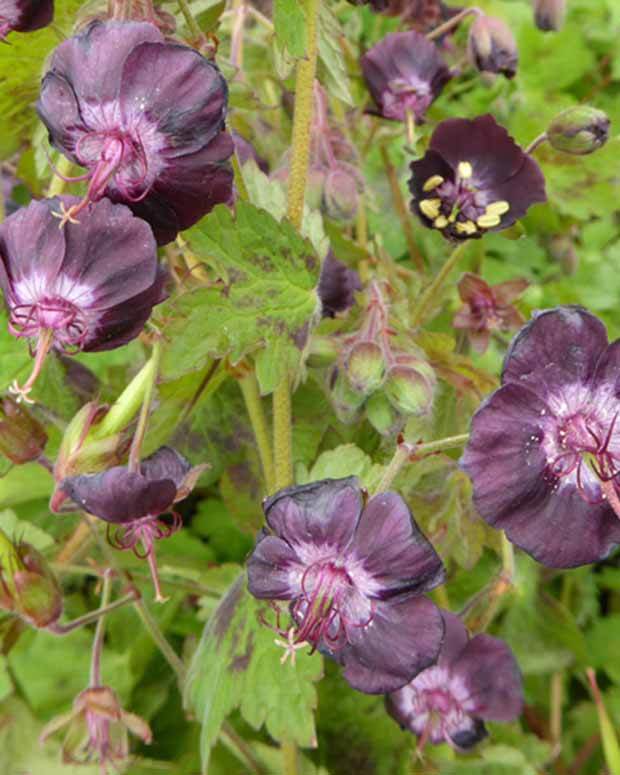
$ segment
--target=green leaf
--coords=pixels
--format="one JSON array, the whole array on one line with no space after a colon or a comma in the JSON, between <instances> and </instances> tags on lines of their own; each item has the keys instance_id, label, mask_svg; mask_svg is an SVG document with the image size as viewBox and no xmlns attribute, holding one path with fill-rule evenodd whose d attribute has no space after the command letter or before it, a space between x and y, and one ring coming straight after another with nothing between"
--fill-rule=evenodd
<instances>
[{"instance_id":1,"label":"green leaf","mask_svg":"<svg viewBox=\"0 0 620 775\"><path fill-rule=\"evenodd\" d=\"M308 330L319 310L317 288L320 262L310 244L300 236L288 222L279 223L272 215L247 203L238 202L235 217L226 206L219 206L186 234L196 255L213 266L220 281L189 293L173 302L176 319L166 329L166 337L171 344L164 354L162 366L165 377L173 378L203 366L205 358L229 356L234 363L250 352L267 348L262 354L259 381L263 393L271 392L286 372L299 364Z\"/></svg>"},{"instance_id":2,"label":"green leaf","mask_svg":"<svg viewBox=\"0 0 620 775\"><path fill-rule=\"evenodd\" d=\"M302 3L297 0L274 0L273 16L276 38L280 46L288 51L291 56L301 58L305 56L307 44L306 19Z\"/></svg>"},{"instance_id":3,"label":"green leaf","mask_svg":"<svg viewBox=\"0 0 620 775\"><path fill-rule=\"evenodd\" d=\"M353 443L341 445L320 455L308 475L300 481L301 483L315 481L327 478L341 478L349 476L356 476L360 479L363 486L371 490L377 485L381 478L383 471L383 466L373 463L372 459L362 450Z\"/></svg>"},{"instance_id":4,"label":"green leaf","mask_svg":"<svg viewBox=\"0 0 620 775\"><path fill-rule=\"evenodd\" d=\"M348 84L348 76L340 41L343 33L338 20L326 3L321 6L321 13L319 19L319 36L318 40L319 60L323 76L322 80L330 94L352 107L354 103Z\"/></svg>"},{"instance_id":5,"label":"green leaf","mask_svg":"<svg viewBox=\"0 0 620 775\"><path fill-rule=\"evenodd\" d=\"M313 683L322 677L322 659L318 656L298 651L295 665L279 663L283 652L274 644L274 631L259 621L259 614L267 612L267 604L254 599L247 590L244 573L233 584L207 624L190 669L185 703L193 708L202 724L201 745L203 771L207 771L210 754L225 718L238 706L243 717L255 730L265 725L268 733L277 740L289 739L307 748L317 745L313 714L317 701Z\"/></svg>"}]
</instances>

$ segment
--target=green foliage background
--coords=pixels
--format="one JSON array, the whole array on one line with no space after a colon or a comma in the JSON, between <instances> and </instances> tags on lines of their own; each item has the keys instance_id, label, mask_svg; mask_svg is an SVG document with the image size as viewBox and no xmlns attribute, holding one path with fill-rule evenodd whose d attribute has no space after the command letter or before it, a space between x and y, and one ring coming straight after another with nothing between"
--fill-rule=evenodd
<instances>
[{"instance_id":1,"label":"green foliage background","mask_svg":"<svg viewBox=\"0 0 620 775\"><path fill-rule=\"evenodd\" d=\"M596 712L585 682L585 667L595 667L611 719L620 725L620 563L617 555L595 566L568 572L549 571L517 552L514 586L502 599L489 631L508 640L518 659L525 679L526 711L519 723L492 726L492 737L469 757L457 757L442 745L416 760L413 740L385 716L381 699L355 694L320 656L300 655L296 668L281 665L269 630L261 626L239 574L262 521L260 501L265 492L256 449L235 374L215 359L253 357L263 393L269 394L284 371L295 372L298 384L294 397L294 457L298 481L355 473L370 488L393 453L395 439L382 439L367 421L343 426L331 410L324 369L313 358L312 345L293 344L293 334L316 319L316 282L328 239L338 257L351 266L365 266L394 283L398 299L392 311L412 345L406 324L420 287L391 196L380 149L384 145L406 193L408 155L401 126L382 122L371 137L372 121L361 113L368 99L357 64L360 53L399 25L364 8L326 0L321 27L320 79L329 92L333 119L360 153L370 242L360 247L354 227L337 223L308 208L302 238L284 221L285 191L247 164L242 173L251 199L233 217L221 207L183 236L207 278L236 278L230 298L190 274L178 282L178 293L155 313L166 340L158 398L147 435L147 452L168 441L197 463L210 463L194 494L181 507L187 527L157 548L168 604L152 609L166 636L191 669L185 696L131 606L109 617L103 673L128 708L150 720L155 735L152 747L139 747L123 771L132 775L200 773L207 759L210 775L282 772L276 741L293 740L303 746L302 775L404 775L414 773L457 775L596 775L606 772ZM561 109L584 101L608 112L613 134L604 149L581 159L542 146L536 155L546 175L549 203L532 209L519 229L471 244L459 269L478 270L490 284L523 275L531 284L519 306L527 317L534 308L581 303L605 319L612 339L620 334L620 138L620 3L616 0L568 0L568 21L560 32L544 34L533 26L530 2L523 0L480 0L476 5L508 22L517 39L521 61L515 81L482 78L468 67L448 85L419 130L418 151L440 119L491 112L523 146L539 134ZM45 722L65 710L87 682L90 630L63 637L31 631L7 616L0 621L0 772L10 775L98 774L97 766L77 769L60 765L58 743L40 747L35 742ZM468 480L457 470L457 453L436 455L404 470L396 483L449 568L449 584L439 601L458 611L500 569L499 540L474 514ZM45 134L33 111L47 54L77 21L99 10L96 4L57 0L55 26L29 35L14 34L0 49L0 152L3 173L18 178L12 197L21 204L44 193L51 178ZM243 77L231 82L231 125L249 139L274 170L289 149L291 121L280 95L293 86L291 58L305 53L303 12L294 0L275 0L276 37L262 24L249 21L245 37ZM416 340L443 378L433 420L407 430L426 441L467 431L470 415L496 382L508 338L494 340L485 356L459 357L450 320L459 304L453 281L435 301L437 315ZM54 561L77 524L77 516L51 516L48 507L52 479L34 463L14 469L4 460L0 489L0 527L11 535L24 536ZM50 436L47 455L54 459L62 430L84 401L61 363L50 360L35 393ZM68 564L54 564L64 587L67 619L97 606L97 545L87 542ZM148 357L148 343L141 340L115 352L77 357L98 376L102 401L113 401ZM200 24L220 37L218 61L229 78L231 20L222 2L197 0L190 5ZM25 345L8 334L0 320L0 388L27 373L29 361ZM416 243L433 274L446 260L447 248L440 235L414 225ZM343 320L320 322L317 337L356 329L360 309ZM144 565L125 552L117 560L134 574L151 602ZM188 33L175 2L161 6L176 16L180 35ZM174 247L164 257L179 267ZM464 29L456 35L457 47L465 43Z\"/></svg>"}]
</instances>

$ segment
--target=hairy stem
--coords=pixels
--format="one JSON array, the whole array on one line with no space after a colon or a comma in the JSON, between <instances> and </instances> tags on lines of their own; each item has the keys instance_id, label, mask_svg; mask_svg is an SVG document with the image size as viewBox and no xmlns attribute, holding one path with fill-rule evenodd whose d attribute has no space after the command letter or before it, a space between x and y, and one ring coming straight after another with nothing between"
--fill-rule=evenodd
<instances>
[{"instance_id":1,"label":"hairy stem","mask_svg":"<svg viewBox=\"0 0 620 775\"><path fill-rule=\"evenodd\" d=\"M152 378L146 386L137 426L134 435L129 453L128 464L129 471L139 472L142 447L147 428L148 420L158 375L161 355L161 342L157 339L154 344L151 357L152 365Z\"/></svg>"},{"instance_id":2,"label":"hairy stem","mask_svg":"<svg viewBox=\"0 0 620 775\"><path fill-rule=\"evenodd\" d=\"M393 204L401 224L410 258L414 263L419 272L424 273L425 269L424 261L423 257L418 248L415 239L413 229L412 217L408 209L400 187L400 184L396 170L390 159L388 151L385 145L381 145L380 149L391 192Z\"/></svg>"},{"instance_id":3,"label":"hairy stem","mask_svg":"<svg viewBox=\"0 0 620 775\"><path fill-rule=\"evenodd\" d=\"M101 685L101 659L105 630L105 616L101 616L98 620L92 649L92 653L90 679L90 685L96 687ZM112 571L108 570L104 575L102 585L102 591L100 608L104 609L108 606L111 589L111 579Z\"/></svg>"},{"instance_id":4,"label":"hairy stem","mask_svg":"<svg viewBox=\"0 0 620 775\"><path fill-rule=\"evenodd\" d=\"M437 27L429 33L426 36L428 40L433 40L440 37L454 28L469 15L482 15L480 9L474 7L472 8L466 8L461 11L450 19Z\"/></svg>"},{"instance_id":5,"label":"hairy stem","mask_svg":"<svg viewBox=\"0 0 620 775\"><path fill-rule=\"evenodd\" d=\"M106 615L127 604L136 600L136 592L135 590L110 604L103 605L99 608L84 615L66 624L61 624L55 623L46 627L49 631L57 635L65 635L79 628L96 621L101 622ZM106 578L105 572L102 578Z\"/></svg>"},{"instance_id":6,"label":"hairy stem","mask_svg":"<svg viewBox=\"0 0 620 775\"><path fill-rule=\"evenodd\" d=\"M164 635L158 624L144 603L142 599L135 601L134 606L145 628L148 631L156 645L176 675L181 693L184 686L186 677L186 670L185 666L172 647Z\"/></svg>"},{"instance_id":7,"label":"hairy stem","mask_svg":"<svg viewBox=\"0 0 620 775\"><path fill-rule=\"evenodd\" d=\"M422 294L420 299L412 315L412 327L421 326L425 321L429 309L438 296L439 292L452 271L456 266L464 251L469 242L463 241L452 252L448 259L442 267L431 283Z\"/></svg>"},{"instance_id":8,"label":"hairy stem","mask_svg":"<svg viewBox=\"0 0 620 775\"><path fill-rule=\"evenodd\" d=\"M273 459L269 433L255 372L253 370L238 381L243 397L256 441L264 477L268 493L272 492L275 485L275 477Z\"/></svg>"},{"instance_id":9,"label":"hairy stem","mask_svg":"<svg viewBox=\"0 0 620 775\"><path fill-rule=\"evenodd\" d=\"M281 744L282 757L283 763L283 775L298 775L299 771L299 763L298 750L296 744L290 741L283 741Z\"/></svg>"},{"instance_id":10,"label":"hairy stem","mask_svg":"<svg viewBox=\"0 0 620 775\"><path fill-rule=\"evenodd\" d=\"M525 148L524 152L527 154L531 154L535 150L541 145L548 140L548 136L545 131L538 136Z\"/></svg>"},{"instance_id":11,"label":"hairy stem","mask_svg":"<svg viewBox=\"0 0 620 775\"><path fill-rule=\"evenodd\" d=\"M199 40L202 36L202 32L196 20L193 15L188 3L187 0L178 0L179 7L192 36L194 39Z\"/></svg>"}]
</instances>

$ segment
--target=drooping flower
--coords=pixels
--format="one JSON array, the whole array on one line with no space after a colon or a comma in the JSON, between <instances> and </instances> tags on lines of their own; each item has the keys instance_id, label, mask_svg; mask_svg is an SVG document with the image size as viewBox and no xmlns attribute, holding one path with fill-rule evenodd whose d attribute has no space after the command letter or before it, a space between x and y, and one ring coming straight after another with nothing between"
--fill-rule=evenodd
<instances>
[{"instance_id":1,"label":"drooping flower","mask_svg":"<svg viewBox=\"0 0 620 775\"><path fill-rule=\"evenodd\" d=\"M391 492L375 495L366 505L356 477L337 480L325 480L282 490L263 502L268 528L262 532L248 563L249 590L256 598L289 602L293 625L286 635L286 656L305 644L337 660L344 667L344 677L355 688L368 693L382 693L400 687L435 660L443 637L443 624L439 611L431 601L421 595L443 582L443 566L435 551L413 521L407 505L398 494Z\"/></svg>"},{"instance_id":2,"label":"drooping flower","mask_svg":"<svg viewBox=\"0 0 620 775\"><path fill-rule=\"evenodd\" d=\"M428 150L423 158L410 164L412 175L408 185L413 196L411 207L425 226L439 230L447 239L456 240L478 238L488 231L497 231L507 228L524 215L532 204L546 201L544 177L537 163L519 147L505 129L489 114L471 120L458 118L442 121L433 132Z\"/></svg>"},{"instance_id":3,"label":"drooping flower","mask_svg":"<svg viewBox=\"0 0 620 775\"><path fill-rule=\"evenodd\" d=\"M62 749L63 762L70 764L85 764L95 761L100 765L103 775L109 772L109 766L117 772L118 765L126 761L129 756L129 732L148 745L152 742L152 733L148 723L137 715L124 710L116 693L111 687L97 685L87 688L75 698L72 711L53 719L43 730L39 741L44 744L50 736L67 727Z\"/></svg>"},{"instance_id":4,"label":"drooping flower","mask_svg":"<svg viewBox=\"0 0 620 775\"><path fill-rule=\"evenodd\" d=\"M435 744L446 742L455 749L468 749L488 735L483 721L509 722L516 719L521 713L523 702L522 682L518 666L510 649L503 641L482 633L470 639L466 628L458 617L446 611L442 611L445 627L445 637L436 664L422 671L407 685L388 695L386 705L389 713L402 727L408 729L418 737L420 750L428 742Z\"/></svg>"},{"instance_id":5,"label":"drooping flower","mask_svg":"<svg viewBox=\"0 0 620 775\"><path fill-rule=\"evenodd\" d=\"M9 313L9 329L12 334L35 342L35 362L31 376L22 387L15 386L15 391L23 398L29 393L51 348L64 352L113 350L137 337L149 317L153 306L163 301L165 275L158 264L156 244L148 224L134 216L126 207L102 200L85 213L79 226L70 223L61 231L53 214L61 204L72 206L79 200L69 197L32 202L6 219L0 226L0 284Z\"/></svg>"},{"instance_id":6,"label":"drooping flower","mask_svg":"<svg viewBox=\"0 0 620 775\"><path fill-rule=\"evenodd\" d=\"M362 288L358 273L354 270L347 267L342 261L338 260L330 249L323 264L319 281L318 294L321 301L323 317L334 317L338 312L343 312L352 307L355 301L354 294Z\"/></svg>"},{"instance_id":7,"label":"drooping flower","mask_svg":"<svg viewBox=\"0 0 620 775\"><path fill-rule=\"evenodd\" d=\"M406 121L408 112L418 122L422 122L429 106L439 95L451 76L450 70L443 60L435 44L416 31L409 31L389 34L366 53L360 61L365 80L379 112L383 117L394 120Z\"/></svg>"},{"instance_id":8,"label":"drooping flower","mask_svg":"<svg viewBox=\"0 0 620 775\"><path fill-rule=\"evenodd\" d=\"M512 304L522 294L529 284L526 279L520 278L490 286L480 277L468 272L464 274L458 284L459 295L464 304L457 312L453 320L453 327L467 331L469 341L476 352L484 353L488 346L491 332L495 330L504 331L519 328L525 321L522 315Z\"/></svg>"},{"instance_id":9,"label":"drooping flower","mask_svg":"<svg viewBox=\"0 0 620 775\"><path fill-rule=\"evenodd\" d=\"M51 23L54 13L54 0L3 0L0 4L0 40L4 40L10 31L27 32L34 31L45 27Z\"/></svg>"},{"instance_id":10,"label":"drooping flower","mask_svg":"<svg viewBox=\"0 0 620 775\"><path fill-rule=\"evenodd\" d=\"M516 73L518 64L518 51L515 38L509 26L501 19L480 14L470 28L468 40L468 51L471 62L481 72L505 75L509 79L513 78Z\"/></svg>"},{"instance_id":11,"label":"drooping flower","mask_svg":"<svg viewBox=\"0 0 620 775\"><path fill-rule=\"evenodd\" d=\"M541 30L546 32L551 31L557 31L561 29L564 23L566 15L566 0L533 0L534 19L537 27Z\"/></svg>"},{"instance_id":12,"label":"drooping flower","mask_svg":"<svg viewBox=\"0 0 620 775\"><path fill-rule=\"evenodd\" d=\"M127 466L116 466L99 473L68 477L59 484L58 489L85 511L109 523L108 535L111 543L119 549L132 549L137 555L148 559L153 579L157 601L164 600L160 590L154 547L155 541L170 536L182 526L182 519L174 509L174 504L188 496L205 466L193 466L176 451L168 447L162 447L140 463L139 470L132 470ZM172 523L166 522L160 518L168 512L172 515Z\"/></svg>"},{"instance_id":13,"label":"drooping flower","mask_svg":"<svg viewBox=\"0 0 620 775\"><path fill-rule=\"evenodd\" d=\"M620 340L609 344L604 326L598 318L581 307L566 306L540 312L516 335L505 359L501 387L485 400L473 417L470 438L460 464L473 481L474 504L487 523L506 532L508 538L540 562L550 567L567 568L595 562L607 556L620 541L620 398Z\"/></svg>"},{"instance_id":14,"label":"drooping flower","mask_svg":"<svg viewBox=\"0 0 620 775\"><path fill-rule=\"evenodd\" d=\"M73 219L90 203L105 197L129 205L135 214L149 222L160 245L173 240L178 232L191 226L218 203L230 201L233 175L228 161L233 152L233 140L224 128L227 105L227 86L217 67L192 48L166 41L155 25L144 23L95 21L79 34L62 43L53 53L50 68L43 80L37 108L53 145L73 162L87 169L88 191L83 201L62 212L62 223Z\"/></svg>"}]
</instances>

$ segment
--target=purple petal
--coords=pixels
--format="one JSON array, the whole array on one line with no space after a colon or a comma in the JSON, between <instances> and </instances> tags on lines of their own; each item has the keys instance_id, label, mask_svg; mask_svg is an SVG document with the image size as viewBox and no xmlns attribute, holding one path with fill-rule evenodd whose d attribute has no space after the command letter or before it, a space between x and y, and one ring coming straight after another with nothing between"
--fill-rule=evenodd
<instances>
[{"instance_id":1,"label":"purple petal","mask_svg":"<svg viewBox=\"0 0 620 775\"><path fill-rule=\"evenodd\" d=\"M140 473L130 472L125 466L118 466L97 474L77 476L64 479L59 486L80 508L106 521L113 523L128 523L147 516L159 516L170 509L176 496L176 488L174 482L168 479L156 481L150 481Z\"/></svg>"},{"instance_id":2,"label":"purple petal","mask_svg":"<svg viewBox=\"0 0 620 775\"><path fill-rule=\"evenodd\" d=\"M431 601L423 597L409 597L404 599L399 598L386 602L377 602L372 620L367 626L352 629L353 641L345 647L338 657L344 667L344 676L353 688L371 694L388 693L403 686L410 681L421 671L436 661L444 634L444 626L440 611Z\"/></svg>"},{"instance_id":3,"label":"purple petal","mask_svg":"<svg viewBox=\"0 0 620 775\"><path fill-rule=\"evenodd\" d=\"M260 599L287 600L294 599L300 595L301 591L300 584L304 569L295 552L287 542L275 536L267 535L263 533L247 563L248 587L251 594Z\"/></svg>"},{"instance_id":4,"label":"purple petal","mask_svg":"<svg viewBox=\"0 0 620 775\"><path fill-rule=\"evenodd\" d=\"M354 270L350 269L341 261L336 258L330 249L323 264L319 281L318 292L322 305L322 317L335 317L336 313L343 312L352 307L355 302L354 293L362 289L358 273Z\"/></svg>"},{"instance_id":5,"label":"purple petal","mask_svg":"<svg viewBox=\"0 0 620 775\"><path fill-rule=\"evenodd\" d=\"M507 228L525 215L530 206L536 203L543 203L547 200L544 175L536 161L530 157L524 155L522 165L516 173L506 181L496 184L489 184L487 195L490 201L508 201L510 209L503 217L500 225L490 230L495 231Z\"/></svg>"},{"instance_id":6,"label":"purple petal","mask_svg":"<svg viewBox=\"0 0 620 775\"><path fill-rule=\"evenodd\" d=\"M177 490L181 487L192 468L192 466L181 454L171 447L163 446L141 462L141 472L149 481L156 481L162 479L169 479L174 482Z\"/></svg>"},{"instance_id":7,"label":"purple petal","mask_svg":"<svg viewBox=\"0 0 620 775\"><path fill-rule=\"evenodd\" d=\"M469 642L469 635L467 629L460 618L456 615L446 610L440 609L443 618L445 630L445 634L438 660L438 664L443 665L448 665L454 661L460 654Z\"/></svg>"},{"instance_id":8,"label":"purple petal","mask_svg":"<svg viewBox=\"0 0 620 775\"><path fill-rule=\"evenodd\" d=\"M412 518L410 510L401 496L392 492L378 494L370 500L364 509L356 530L352 548L355 554L363 563L364 571L372 576L381 589L376 596L384 598L407 590L419 594L430 590L444 581L444 568L438 555Z\"/></svg>"},{"instance_id":9,"label":"purple petal","mask_svg":"<svg viewBox=\"0 0 620 775\"><path fill-rule=\"evenodd\" d=\"M54 72L48 72L42 80L40 95L36 107L38 115L45 124L50 136L50 143L55 146L70 154L73 161L77 162L74 152L77 138L82 132L87 131L80 113L77 98L69 81L64 76Z\"/></svg>"},{"instance_id":10,"label":"purple petal","mask_svg":"<svg viewBox=\"0 0 620 775\"><path fill-rule=\"evenodd\" d=\"M528 324L523 327L512 343L505 359L502 376L503 384L514 382L527 385L538 395L545 399L550 394L556 396L575 383L585 385L592 377L598 360L604 352L608 343L606 329L598 318L581 307L573 306L564 306L536 313Z\"/></svg>"},{"instance_id":11,"label":"purple petal","mask_svg":"<svg viewBox=\"0 0 620 775\"><path fill-rule=\"evenodd\" d=\"M168 136L169 147L168 156L174 156L197 152L210 143L222 129L225 117L227 102L227 86L217 67L192 48L176 44L156 42L139 44L128 55L123 68L120 95L121 111L125 122L129 125L139 122L144 115L150 123L156 122L160 132Z\"/></svg>"},{"instance_id":12,"label":"purple petal","mask_svg":"<svg viewBox=\"0 0 620 775\"><path fill-rule=\"evenodd\" d=\"M523 705L523 692L521 674L511 649L502 641L485 634L480 634L471 639L459 657L452 665L452 674L462 679L470 693L466 709L473 715L487 721L509 722L514 720L521 714Z\"/></svg>"},{"instance_id":13,"label":"purple petal","mask_svg":"<svg viewBox=\"0 0 620 775\"><path fill-rule=\"evenodd\" d=\"M329 479L301 486L286 488L265 501L264 506L267 522L273 531L293 547L310 543L317 550L323 547L340 552L344 551L352 539L362 508L362 496L356 477L349 477L344 479L334 480Z\"/></svg>"},{"instance_id":14,"label":"purple petal","mask_svg":"<svg viewBox=\"0 0 620 775\"><path fill-rule=\"evenodd\" d=\"M11 5L15 6L17 20L11 24L11 28L16 31L23 32L31 32L45 27L51 23L54 13L54 4L53 0L15 0ZM3 4L3 15L10 16L5 12L6 1Z\"/></svg>"}]
</instances>

